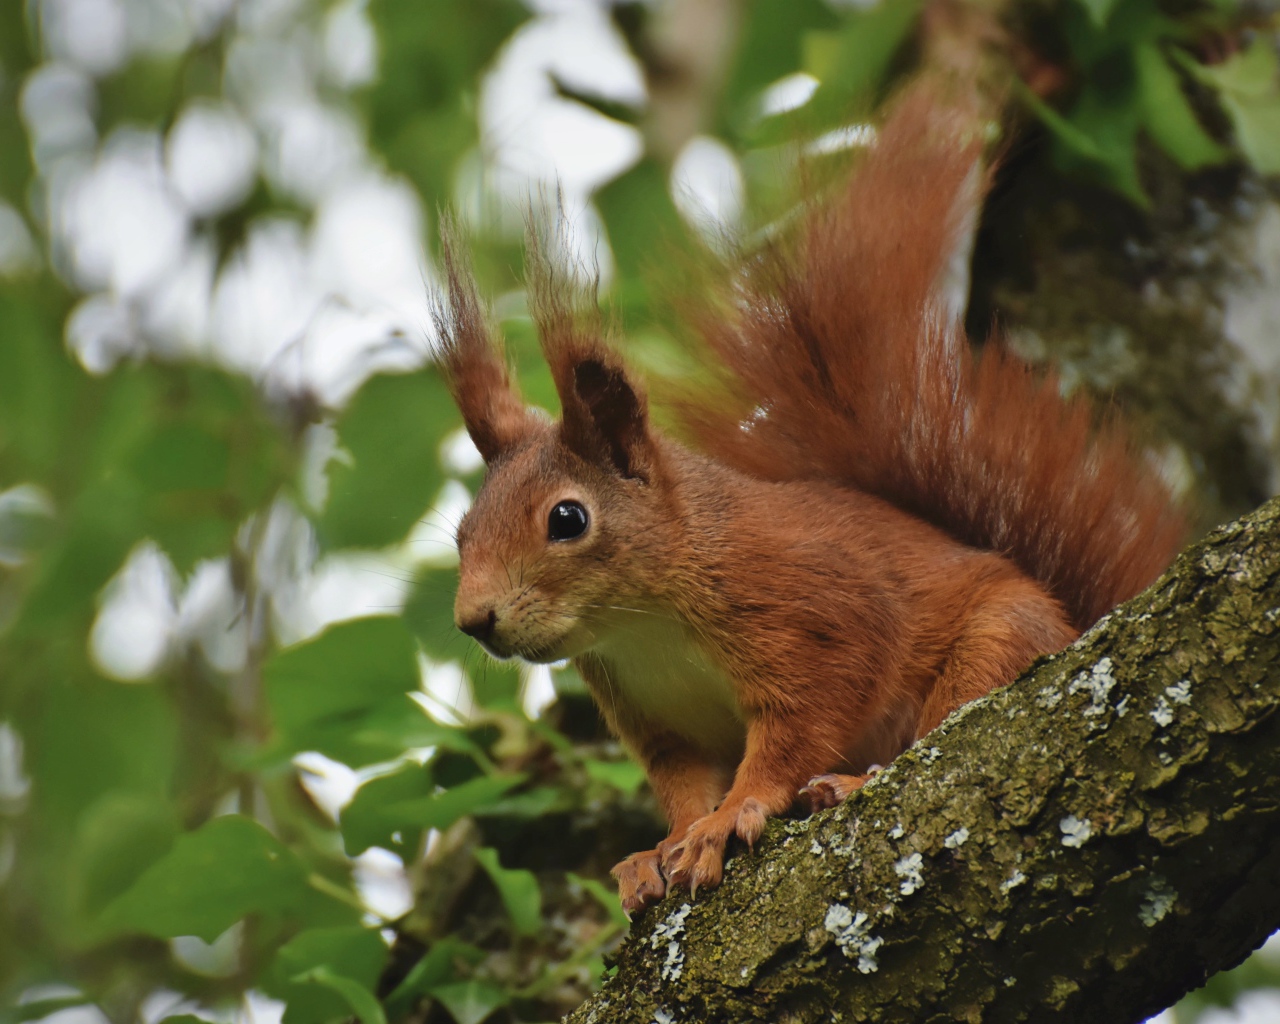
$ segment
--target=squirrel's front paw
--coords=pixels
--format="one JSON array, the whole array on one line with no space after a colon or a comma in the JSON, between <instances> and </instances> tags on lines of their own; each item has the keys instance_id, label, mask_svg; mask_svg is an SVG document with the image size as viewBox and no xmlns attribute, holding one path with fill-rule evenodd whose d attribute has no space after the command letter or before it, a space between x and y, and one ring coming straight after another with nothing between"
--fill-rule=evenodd
<instances>
[{"instance_id":1,"label":"squirrel's front paw","mask_svg":"<svg viewBox=\"0 0 1280 1024\"><path fill-rule=\"evenodd\" d=\"M763 830L767 816L763 805L754 798L746 798L738 807L724 806L692 824L681 840L666 851L663 860L663 871L671 885L685 885L695 897L698 887L714 887L721 882L726 843L735 834L752 846Z\"/></svg>"},{"instance_id":2,"label":"squirrel's front paw","mask_svg":"<svg viewBox=\"0 0 1280 1024\"><path fill-rule=\"evenodd\" d=\"M660 870L662 855L658 849L635 853L611 868L611 875L617 880L620 902L628 915L662 899L667 889Z\"/></svg>"}]
</instances>

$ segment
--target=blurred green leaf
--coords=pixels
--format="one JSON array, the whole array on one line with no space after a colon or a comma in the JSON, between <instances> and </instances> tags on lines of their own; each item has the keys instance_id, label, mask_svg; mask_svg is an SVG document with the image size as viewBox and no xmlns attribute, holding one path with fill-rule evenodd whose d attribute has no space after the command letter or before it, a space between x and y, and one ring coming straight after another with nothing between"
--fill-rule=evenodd
<instances>
[{"instance_id":1,"label":"blurred green leaf","mask_svg":"<svg viewBox=\"0 0 1280 1024\"><path fill-rule=\"evenodd\" d=\"M144 57L127 61L119 71L102 79L99 85L100 124L109 128L122 122L162 124L172 120L180 109L182 98L181 85L183 62L176 57Z\"/></svg>"},{"instance_id":2,"label":"blurred green leaf","mask_svg":"<svg viewBox=\"0 0 1280 1024\"><path fill-rule=\"evenodd\" d=\"M522 714L519 702L521 680L519 666L514 661L498 662L485 655L473 665L468 673L476 702L480 707L490 710L504 710Z\"/></svg>"},{"instance_id":3,"label":"blurred green leaf","mask_svg":"<svg viewBox=\"0 0 1280 1024\"><path fill-rule=\"evenodd\" d=\"M1077 0L1088 14L1094 25L1101 29L1105 27L1118 0Z\"/></svg>"},{"instance_id":4,"label":"blurred green leaf","mask_svg":"<svg viewBox=\"0 0 1280 1024\"><path fill-rule=\"evenodd\" d=\"M362 744L358 732L365 724L382 722L383 730L401 714L429 729L429 721L406 695L419 687L415 642L400 619L391 617L372 617L335 624L315 638L275 654L263 667L264 686L280 745L287 751L315 750L355 766L377 759L379 744Z\"/></svg>"},{"instance_id":5,"label":"blurred green leaf","mask_svg":"<svg viewBox=\"0 0 1280 1024\"><path fill-rule=\"evenodd\" d=\"M451 568L432 568L421 569L414 582L412 590L404 606L403 615L405 621L428 655L437 660L445 660L461 656L472 642L455 627L453 616L453 608L458 579L457 569Z\"/></svg>"},{"instance_id":6,"label":"blurred green leaf","mask_svg":"<svg viewBox=\"0 0 1280 1024\"><path fill-rule=\"evenodd\" d=\"M1085 86L1067 119L1072 129L1070 133L1056 132L1060 145L1055 154L1057 164L1065 170L1085 173L1098 179L1144 209L1149 202L1139 178L1136 154L1137 138L1141 123L1141 110L1132 79L1101 86L1091 79ZM1082 138L1088 140L1087 147L1079 145Z\"/></svg>"},{"instance_id":7,"label":"blurred green leaf","mask_svg":"<svg viewBox=\"0 0 1280 1024\"><path fill-rule=\"evenodd\" d=\"M611 786L630 796L636 793L645 780L645 775L640 766L629 760L619 761L604 761L592 758L585 758L584 763L588 775L593 779Z\"/></svg>"},{"instance_id":8,"label":"blurred green leaf","mask_svg":"<svg viewBox=\"0 0 1280 1024\"><path fill-rule=\"evenodd\" d=\"M107 451L98 469L100 483L113 500L127 500L132 491L139 501L139 533L154 538L173 560L180 573L188 570L198 559L226 554L235 531L251 511L261 506L289 474L285 441L276 426L268 420L250 383L222 372L193 367L146 366L117 369L112 379L121 378L121 388L105 415L120 418L121 424L107 429L129 446L119 452L119 463Z\"/></svg>"},{"instance_id":9,"label":"blurred green leaf","mask_svg":"<svg viewBox=\"0 0 1280 1024\"><path fill-rule=\"evenodd\" d=\"M1217 144L1201 126L1186 97L1177 76L1154 43L1144 43L1134 49L1144 125L1156 143L1170 155L1184 170L1196 170L1209 165L1223 162L1229 155L1225 148Z\"/></svg>"},{"instance_id":10,"label":"blurred green leaf","mask_svg":"<svg viewBox=\"0 0 1280 1024\"><path fill-rule=\"evenodd\" d=\"M1254 100L1224 95L1223 104L1232 121L1241 149L1251 164L1259 173L1271 175L1280 174L1280 95Z\"/></svg>"},{"instance_id":11,"label":"blurred green leaf","mask_svg":"<svg viewBox=\"0 0 1280 1024\"><path fill-rule=\"evenodd\" d=\"M570 882L579 886L596 900L608 913L611 921L614 925L623 928L627 927L630 920L622 907L615 889L608 887L596 880L583 877L571 872L567 872L566 876Z\"/></svg>"},{"instance_id":12,"label":"blurred green leaf","mask_svg":"<svg viewBox=\"0 0 1280 1024\"><path fill-rule=\"evenodd\" d=\"M209 943L238 920L251 913L280 913L297 906L306 891L306 872L298 858L256 822L239 815L228 815L213 819L199 829L178 838L169 853L148 868L131 887L107 906L100 920L104 927L167 938L182 935L194 935Z\"/></svg>"},{"instance_id":13,"label":"blurred green leaf","mask_svg":"<svg viewBox=\"0 0 1280 1024\"><path fill-rule=\"evenodd\" d=\"M360 983L325 966L319 966L293 979L300 983L310 982L324 987L338 994L364 1024L386 1024L386 1019L380 1003L369 989Z\"/></svg>"},{"instance_id":14,"label":"blurred green leaf","mask_svg":"<svg viewBox=\"0 0 1280 1024\"><path fill-rule=\"evenodd\" d=\"M61 320L65 313L66 299L47 286L33 286L0 280L0 321L4 331L0 349L0 476L0 488L26 478L47 484L58 466L65 438L74 428L79 395L91 384L71 362L61 342Z\"/></svg>"},{"instance_id":15,"label":"blurred green leaf","mask_svg":"<svg viewBox=\"0 0 1280 1024\"><path fill-rule=\"evenodd\" d=\"M495 802L505 793L525 780L526 775L505 775L480 776L438 793L416 798L398 800L383 807L381 817L386 826L396 829L411 828L429 828L444 829L460 818Z\"/></svg>"},{"instance_id":16,"label":"blurred green leaf","mask_svg":"<svg viewBox=\"0 0 1280 1024\"><path fill-rule=\"evenodd\" d=\"M749 140L755 145L770 145L787 142L847 125L856 117L869 111L877 94L882 88L893 60L917 22L924 0L881 0L876 5L848 13L842 28L832 33L811 33L805 44L806 69L819 78L820 84L809 102L797 110L765 120Z\"/></svg>"},{"instance_id":17,"label":"blurred green leaf","mask_svg":"<svg viewBox=\"0 0 1280 1024\"><path fill-rule=\"evenodd\" d=\"M437 986L430 994L443 1004L458 1024L480 1024L497 1009L508 1004L510 996L497 986L484 982L473 980Z\"/></svg>"},{"instance_id":18,"label":"blurred green leaf","mask_svg":"<svg viewBox=\"0 0 1280 1024\"><path fill-rule=\"evenodd\" d=\"M33 808L41 835L47 833L52 848L44 856L66 857L71 852L66 838L77 831L82 813L107 793L133 793L145 801L164 802L172 788L178 735L173 708L156 686L125 686L93 677L75 680L48 679L42 697L40 720L28 734L37 806Z\"/></svg>"},{"instance_id":19,"label":"blurred green leaf","mask_svg":"<svg viewBox=\"0 0 1280 1024\"><path fill-rule=\"evenodd\" d=\"M376 776L364 782L357 790L352 800L341 812L340 825L347 856L358 856L370 847L377 846L398 852L407 858L419 848L425 826L418 824L394 825L387 822L383 813L387 806L415 798L427 797L434 791L435 783L430 768L409 762L393 772Z\"/></svg>"},{"instance_id":20,"label":"blurred green leaf","mask_svg":"<svg viewBox=\"0 0 1280 1024\"><path fill-rule=\"evenodd\" d=\"M86 926L114 899L129 889L148 867L167 854L181 833L176 814L166 801L129 792L112 791L105 794L83 815L78 825L67 880L72 905Z\"/></svg>"},{"instance_id":21,"label":"blurred green leaf","mask_svg":"<svg viewBox=\"0 0 1280 1024\"><path fill-rule=\"evenodd\" d=\"M754 121L757 113L753 108L761 91L775 81L801 70L804 41L809 34L838 29L841 20L830 5L817 0L752 0L741 5L742 28L724 90L722 106L724 112L719 127L720 131L730 135L739 134L742 127Z\"/></svg>"},{"instance_id":22,"label":"blurred green leaf","mask_svg":"<svg viewBox=\"0 0 1280 1024\"><path fill-rule=\"evenodd\" d=\"M503 318L500 325L508 354L515 362L519 370L519 382L522 396L527 404L536 405L557 416L560 410L560 402L549 367L542 356L535 323L529 315L514 315Z\"/></svg>"},{"instance_id":23,"label":"blurred green leaf","mask_svg":"<svg viewBox=\"0 0 1280 1024\"><path fill-rule=\"evenodd\" d=\"M480 848L473 851L477 860L489 876L499 893L517 934L529 936L537 934L542 925L541 894L536 878L531 871L520 869L508 869L501 866L498 852L490 848Z\"/></svg>"},{"instance_id":24,"label":"blurred green leaf","mask_svg":"<svg viewBox=\"0 0 1280 1024\"><path fill-rule=\"evenodd\" d=\"M378 30L381 50L379 81L366 95L372 141L394 169L409 174L430 206L452 199L453 176L459 158L478 141L475 108L476 88L480 72L521 23L531 15L529 9L515 0L472 0L460 5L449 0L373 0L367 8Z\"/></svg>"},{"instance_id":25,"label":"blurred green leaf","mask_svg":"<svg viewBox=\"0 0 1280 1024\"><path fill-rule=\"evenodd\" d=\"M403 539L428 508L444 480L438 452L443 436L460 422L446 387L435 370L428 368L411 373L378 375L366 382L337 421L338 441L351 460L335 459L328 468L329 497L317 524L323 542L330 547L383 547Z\"/></svg>"},{"instance_id":26,"label":"blurred green leaf","mask_svg":"<svg viewBox=\"0 0 1280 1024\"><path fill-rule=\"evenodd\" d=\"M1183 64L1202 80L1239 97L1251 97L1259 99L1275 95L1280 84L1280 61L1270 40L1260 36L1249 46L1219 64L1211 65L1200 64L1184 53L1180 56Z\"/></svg>"},{"instance_id":27,"label":"blurred green leaf","mask_svg":"<svg viewBox=\"0 0 1280 1024\"><path fill-rule=\"evenodd\" d=\"M605 224L619 276L636 277L662 254L671 252L685 235L684 225L671 197L666 172L656 160L647 158L599 190L595 198Z\"/></svg>"},{"instance_id":28,"label":"blurred green leaf","mask_svg":"<svg viewBox=\"0 0 1280 1024\"><path fill-rule=\"evenodd\" d=\"M1254 168L1264 174L1280 174L1280 62L1272 42L1260 35L1249 47L1221 64L1212 66L1202 65L1183 55L1181 61L1196 77L1218 89L1223 107L1230 118L1241 150Z\"/></svg>"},{"instance_id":29,"label":"blurred green leaf","mask_svg":"<svg viewBox=\"0 0 1280 1024\"><path fill-rule=\"evenodd\" d=\"M271 969L267 986L269 993L286 1001L283 1024L316 1024L346 1016L348 1007L368 1023L365 1013L346 991L321 979L314 972L327 971L343 978L364 992L355 999L371 998L389 956L387 946L376 932L362 927L311 928L298 934L279 950Z\"/></svg>"},{"instance_id":30,"label":"blurred green leaf","mask_svg":"<svg viewBox=\"0 0 1280 1024\"><path fill-rule=\"evenodd\" d=\"M455 961L460 960L473 968L485 959L484 951L453 936L446 936L433 944L423 957L416 963L398 986L385 1000L387 1008L393 1012L407 1007L414 999L456 979Z\"/></svg>"},{"instance_id":31,"label":"blurred green leaf","mask_svg":"<svg viewBox=\"0 0 1280 1024\"><path fill-rule=\"evenodd\" d=\"M557 806L565 803L567 794L563 789L552 786L536 786L528 790L511 796L504 797L492 803L477 809L474 813L479 817L494 817L536 819L552 812Z\"/></svg>"}]
</instances>

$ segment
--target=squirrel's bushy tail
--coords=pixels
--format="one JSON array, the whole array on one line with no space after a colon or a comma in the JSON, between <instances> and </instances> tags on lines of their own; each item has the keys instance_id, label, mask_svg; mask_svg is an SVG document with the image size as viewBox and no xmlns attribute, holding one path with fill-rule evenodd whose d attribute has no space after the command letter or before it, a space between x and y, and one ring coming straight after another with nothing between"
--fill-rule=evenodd
<instances>
[{"instance_id":1,"label":"squirrel's bushy tail","mask_svg":"<svg viewBox=\"0 0 1280 1024\"><path fill-rule=\"evenodd\" d=\"M707 319L702 332L756 413L748 418L704 405L684 408L694 437L708 453L750 474L769 479L821 478L846 483L887 499L972 545L1004 552L1048 588L1080 630L1152 582L1177 552L1186 525L1165 484L1110 419L1099 424L1085 399L1061 397L1054 377L1036 374L993 341L975 355L954 318L944 314L939 286L964 224L981 200L980 146L972 120L917 86L897 106L847 185L830 200L813 203L792 243L779 244L746 263L728 318Z\"/></svg>"}]
</instances>

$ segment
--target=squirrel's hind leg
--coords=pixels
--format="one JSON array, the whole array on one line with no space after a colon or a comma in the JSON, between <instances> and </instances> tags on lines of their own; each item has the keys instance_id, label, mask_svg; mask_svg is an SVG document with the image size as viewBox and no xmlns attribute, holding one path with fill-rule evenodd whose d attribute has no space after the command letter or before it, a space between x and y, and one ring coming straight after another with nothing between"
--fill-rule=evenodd
<instances>
[{"instance_id":1,"label":"squirrel's hind leg","mask_svg":"<svg viewBox=\"0 0 1280 1024\"><path fill-rule=\"evenodd\" d=\"M1061 605L1030 579L1023 577L993 582L973 597L958 634L944 657L941 668L926 693L916 723L915 737L917 741L942 723L953 711L998 687L1010 683L1039 656L1061 650L1080 635L1068 621Z\"/></svg>"}]
</instances>

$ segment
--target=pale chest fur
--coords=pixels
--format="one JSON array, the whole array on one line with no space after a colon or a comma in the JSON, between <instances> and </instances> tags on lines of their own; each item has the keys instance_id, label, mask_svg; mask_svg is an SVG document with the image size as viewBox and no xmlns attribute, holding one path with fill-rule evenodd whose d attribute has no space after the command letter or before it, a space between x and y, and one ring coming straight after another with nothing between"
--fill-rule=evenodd
<instances>
[{"instance_id":1,"label":"pale chest fur","mask_svg":"<svg viewBox=\"0 0 1280 1024\"><path fill-rule=\"evenodd\" d=\"M747 729L730 681L697 644L691 630L681 622L655 615L638 613L625 616L592 651L602 671L608 698L654 725L683 736L717 758L734 765L741 757Z\"/></svg>"}]
</instances>

